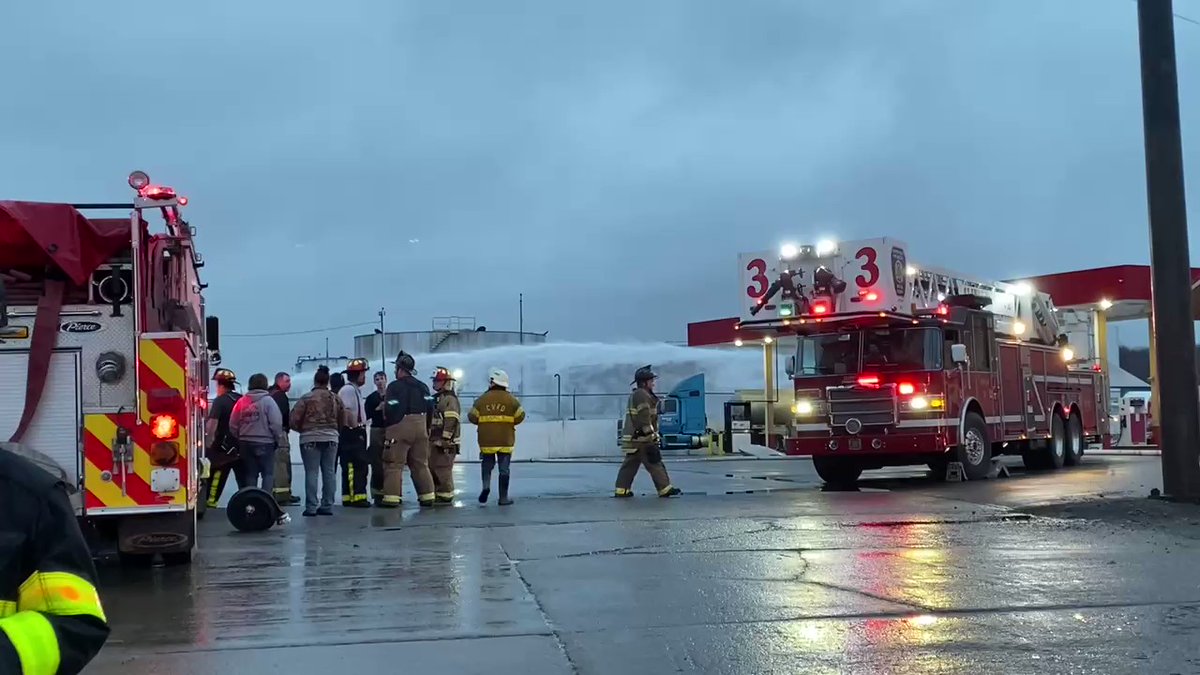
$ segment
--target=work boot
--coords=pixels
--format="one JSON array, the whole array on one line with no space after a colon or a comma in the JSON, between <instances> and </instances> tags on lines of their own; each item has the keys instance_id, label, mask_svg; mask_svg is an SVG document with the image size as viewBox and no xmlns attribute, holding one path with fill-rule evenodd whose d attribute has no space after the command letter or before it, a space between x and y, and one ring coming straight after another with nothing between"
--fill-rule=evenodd
<instances>
[{"instance_id":1,"label":"work boot","mask_svg":"<svg viewBox=\"0 0 1200 675\"><path fill-rule=\"evenodd\" d=\"M286 505L297 505L301 503L302 499L294 494L286 499Z\"/></svg>"},{"instance_id":2,"label":"work boot","mask_svg":"<svg viewBox=\"0 0 1200 675\"><path fill-rule=\"evenodd\" d=\"M486 504L490 494L490 484L491 472L485 469L482 472L482 479L483 487L478 498L479 503Z\"/></svg>"},{"instance_id":3,"label":"work boot","mask_svg":"<svg viewBox=\"0 0 1200 675\"><path fill-rule=\"evenodd\" d=\"M498 504L502 506L511 505L513 502L508 495L510 476L503 474L499 476L499 497Z\"/></svg>"},{"instance_id":4,"label":"work boot","mask_svg":"<svg viewBox=\"0 0 1200 675\"><path fill-rule=\"evenodd\" d=\"M435 502L443 505L448 504L452 504L454 500L454 497L445 497L440 495L435 497Z\"/></svg>"},{"instance_id":5,"label":"work boot","mask_svg":"<svg viewBox=\"0 0 1200 675\"><path fill-rule=\"evenodd\" d=\"M667 498L679 495L682 491L677 487L671 486L669 490L659 495L662 498Z\"/></svg>"},{"instance_id":6,"label":"work boot","mask_svg":"<svg viewBox=\"0 0 1200 675\"><path fill-rule=\"evenodd\" d=\"M428 500L419 500L418 502L420 507L433 507L437 504L435 499L430 499Z\"/></svg>"}]
</instances>

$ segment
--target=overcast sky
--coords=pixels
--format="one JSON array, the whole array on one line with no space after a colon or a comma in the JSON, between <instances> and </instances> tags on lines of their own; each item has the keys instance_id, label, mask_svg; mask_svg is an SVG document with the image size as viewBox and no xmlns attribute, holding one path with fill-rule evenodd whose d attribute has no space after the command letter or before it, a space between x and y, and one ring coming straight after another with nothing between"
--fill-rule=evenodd
<instances>
[{"instance_id":1,"label":"overcast sky","mask_svg":"<svg viewBox=\"0 0 1200 675\"><path fill-rule=\"evenodd\" d=\"M603 0L446 0L171 2L125 4L78 2L8 2L0 10L0 193L7 199L76 201L124 199L127 171L138 167L189 196L188 218L199 229L210 312L221 316L226 334L279 332L372 321L385 305L389 329L426 330L435 315L472 315L492 329L517 329L518 292L526 295L525 325L559 339L683 339L686 322L737 314L736 253L829 234L845 239L889 235L908 240L912 258L1001 278L1148 260L1135 1L1131 0ZM1200 25L1176 23L1186 155L1192 186L1200 179ZM226 361L245 371L285 368L298 353L323 350L324 334L265 339L226 339ZM352 329L330 332L334 352L349 352ZM1176 0L1176 11L1200 19L1200 0ZM1189 217L1200 232L1200 198L1193 196Z\"/></svg>"}]
</instances>

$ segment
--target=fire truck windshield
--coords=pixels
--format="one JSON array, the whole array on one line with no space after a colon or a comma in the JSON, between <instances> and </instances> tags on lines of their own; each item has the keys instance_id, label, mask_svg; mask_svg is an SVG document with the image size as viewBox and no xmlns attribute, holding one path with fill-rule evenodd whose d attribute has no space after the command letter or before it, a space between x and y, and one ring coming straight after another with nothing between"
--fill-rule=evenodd
<instances>
[{"instance_id":1,"label":"fire truck windshield","mask_svg":"<svg viewBox=\"0 0 1200 675\"><path fill-rule=\"evenodd\" d=\"M801 337L798 341L795 377L810 377L857 374L863 370L882 370L886 372L898 372L940 370L942 366L942 336L939 328L883 328L834 334L826 334Z\"/></svg>"}]
</instances>

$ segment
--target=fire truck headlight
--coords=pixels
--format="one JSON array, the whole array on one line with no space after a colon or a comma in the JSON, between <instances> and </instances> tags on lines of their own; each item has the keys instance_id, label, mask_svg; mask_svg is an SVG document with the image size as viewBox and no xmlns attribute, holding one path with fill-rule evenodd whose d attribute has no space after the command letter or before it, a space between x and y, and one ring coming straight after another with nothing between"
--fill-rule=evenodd
<instances>
[{"instance_id":1,"label":"fire truck headlight","mask_svg":"<svg viewBox=\"0 0 1200 675\"><path fill-rule=\"evenodd\" d=\"M817 242L815 251L818 257L823 257L834 254L837 249L837 245L835 241L826 239Z\"/></svg>"},{"instance_id":2,"label":"fire truck headlight","mask_svg":"<svg viewBox=\"0 0 1200 675\"><path fill-rule=\"evenodd\" d=\"M795 244L791 243L782 244L780 251L781 258L785 260L791 260L796 258L799 254L799 247Z\"/></svg>"},{"instance_id":3,"label":"fire truck headlight","mask_svg":"<svg viewBox=\"0 0 1200 675\"><path fill-rule=\"evenodd\" d=\"M100 381L105 384L113 384L119 382L124 376L126 369L126 360L124 355L117 352L104 352L98 356L96 364L97 375Z\"/></svg>"},{"instance_id":4,"label":"fire truck headlight","mask_svg":"<svg viewBox=\"0 0 1200 675\"><path fill-rule=\"evenodd\" d=\"M151 183L148 174L139 170L135 170L129 174L128 183L134 190L140 191Z\"/></svg>"},{"instance_id":5,"label":"fire truck headlight","mask_svg":"<svg viewBox=\"0 0 1200 675\"><path fill-rule=\"evenodd\" d=\"M797 401L793 407L794 414L803 416L812 414L814 409L812 402L804 399Z\"/></svg>"},{"instance_id":6,"label":"fire truck headlight","mask_svg":"<svg viewBox=\"0 0 1200 675\"><path fill-rule=\"evenodd\" d=\"M1013 324L1013 330L1016 335L1023 335L1026 331L1027 327L1023 322L1019 321L1015 321Z\"/></svg>"},{"instance_id":7,"label":"fire truck headlight","mask_svg":"<svg viewBox=\"0 0 1200 675\"><path fill-rule=\"evenodd\" d=\"M923 396L914 396L909 402L910 408L914 410L923 410L930 406L927 398Z\"/></svg>"},{"instance_id":8,"label":"fire truck headlight","mask_svg":"<svg viewBox=\"0 0 1200 675\"><path fill-rule=\"evenodd\" d=\"M1075 355L1073 349L1069 347L1063 347L1060 353L1064 361L1069 362L1074 360Z\"/></svg>"}]
</instances>

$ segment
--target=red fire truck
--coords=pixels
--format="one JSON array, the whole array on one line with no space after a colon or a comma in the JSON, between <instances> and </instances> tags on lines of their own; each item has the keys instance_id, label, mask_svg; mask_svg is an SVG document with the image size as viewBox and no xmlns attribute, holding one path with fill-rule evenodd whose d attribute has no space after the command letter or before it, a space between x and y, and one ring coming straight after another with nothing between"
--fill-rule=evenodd
<instances>
[{"instance_id":1,"label":"red fire truck","mask_svg":"<svg viewBox=\"0 0 1200 675\"><path fill-rule=\"evenodd\" d=\"M141 562L158 553L170 564L189 562L195 543L197 488L203 469L203 424L210 357L220 360L204 335L216 332L215 317L206 320L199 271L204 263L193 242L194 230L182 217L187 200L169 187L155 184L141 171L128 177L136 196L128 203L61 204L0 201L0 382L0 438L8 448L29 456L65 481L85 531L97 545L114 542L124 559ZM127 218L89 218L83 212L127 210ZM147 219L157 213L166 226L153 233Z\"/></svg>"},{"instance_id":2,"label":"red fire truck","mask_svg":"<svg viewBox=\"0 0 1200 675\"><path fill-rule=\"evenodd\" d=\"M828 483L852 483L866 470L887 466L927 464L939 476L951 469L969 479L987 477L998 454L1020 454L1029 468L1052 469L1080 462L1089 443L1108 443L1106 379L1095 356L1091 312L1056 310L1049 297L1022 283L985 282L952 272L910 264L905 243L887 238L850 242L824 242L811 246L787 246L770 258L758 253L743 262L751 298L743 309L739 330L795 337L796 347L786 369L795 386L794 433L785 443L787 454L812 456L818 474Z\"/></svg>"}]
</instances>

